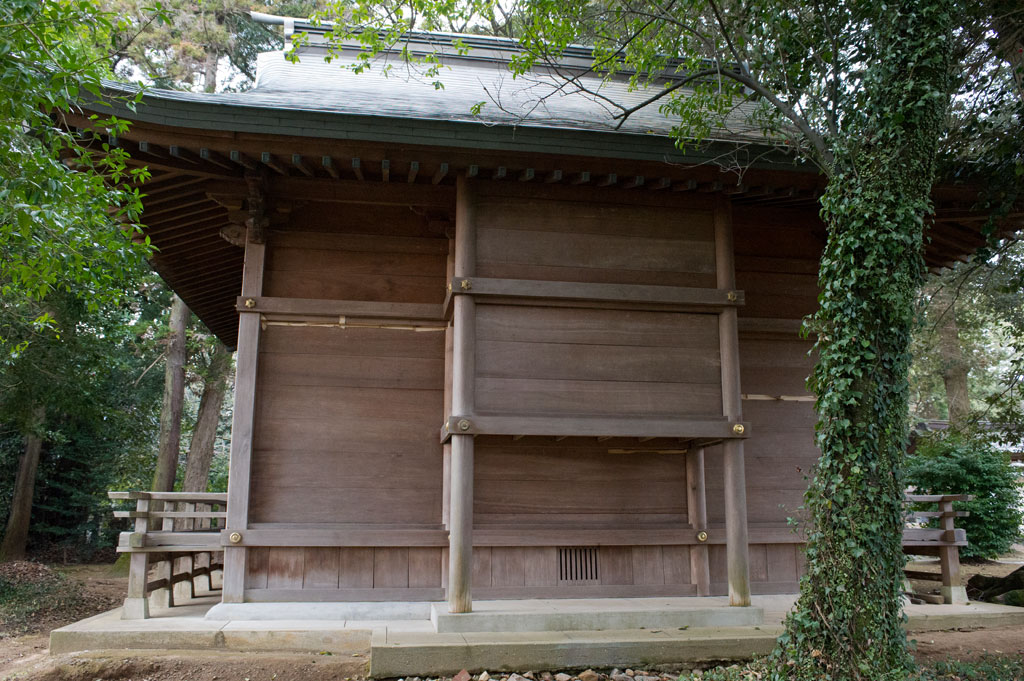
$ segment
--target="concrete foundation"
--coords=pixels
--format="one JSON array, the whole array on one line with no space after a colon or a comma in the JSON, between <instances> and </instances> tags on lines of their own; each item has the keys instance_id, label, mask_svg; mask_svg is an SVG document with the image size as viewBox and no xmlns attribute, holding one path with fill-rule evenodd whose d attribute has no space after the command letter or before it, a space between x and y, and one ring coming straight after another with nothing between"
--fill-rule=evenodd
<instances>
[{"instance_id":1,"label":"concrete foundation","mask_svg":"<svg viewBox=\"0 0 1024 681\"><path fill-rule=\"evenodd\" d=\"M450 674L464 668L472 672L627 666L719 660L740 660L769 651L782 630L781 623L796 596L755 596L753 608L729 608L723 599L624 599L477 601L472 615L448 615L445 606L437 603L432 623L428 603L410 619L365 618L369 614L398 616L404 604L391 604L395 609L363 610L371 604L245 604L224 608L215 596L175 608L152 608L150 620L122 620L120 608L51 632L51 653L112 649L148 649L328 652L338 655L369 656L371 675L381 677ZM962 628L1024 626L1024 608L974 602L963 605L906 605L909 632ZM737 618L749 618L743 626L723 626L717 623ZM343 613L365 617L344 620Z\"/></svg>"},{"instance_id":2,"label":"concrete foundation","mask_svg":"<svg viewBox=\"0 0 1024 681\"><path fill-rule=\"evenodd\" d=\"M431 602L337 602L331 603L283 602L281 603L219 603L210 608L204 617L208 620L217 621L249 621L314 620L318 621L391 620L428 620L431 616Z\"/></svg>"},{"instance_id":3,"label":"concrete foundation","mask_svg":"<svg viewBox=\"0 0 1024 681\"><path fill-rule=\"evenodd\" d=\"M471 613L451 614L445 604L434 604L431 609L430 618L437 633L583 631L661 629L683 629L693 627L731 627L760 625L764 620L764 610L759 607L728 607L728 599L723 597L702 598L645 598L476 601Z\"/></svg>"}]
</instances>

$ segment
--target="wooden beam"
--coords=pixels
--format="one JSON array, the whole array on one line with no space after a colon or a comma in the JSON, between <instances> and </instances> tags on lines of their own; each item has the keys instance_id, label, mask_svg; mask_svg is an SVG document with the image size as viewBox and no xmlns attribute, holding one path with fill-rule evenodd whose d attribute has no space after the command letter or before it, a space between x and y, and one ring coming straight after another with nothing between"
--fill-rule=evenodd
<instances>
[{"instance_id":1,"label":"wooden beam","mask_svg":"<svg viewBox=\"0 0 1024 681\"><path fill-rule=\"evenodd\" d=\"M225 158L216 152L202 146L199 151L200 158L207 162L211 163L225 169L234 170L234 166Z\"/></svg>"},{"instance_id":2,"label":"wooden beam","mask_svg":"<svg viewBox=\"0 0 1024 681\"><path fill-rule=\"evenodd\" d=\"M449 171L449 163L441 163L438 168L431 180L432 184L436 185L440 183L447 175Z\"/></svg>"},{"instance_id":3,"label":"wooden beam","mask_svg":"<svg viewBox=\"0 0 1024 681\"><path fill-rule=\"evenodd\" d=\"M562 170L553 170L546 176L544 181L549 184L561 182L563 175Z\"/></svg>"},{"instance_id":4,"label":"wooden beam","mask_svg":"<svg viewBox=\"0 0 1024 681\"><path fill-rule=\"evenodd\" d=\"M263 151L260 159L262 164L270 168L280 175L287 176L287 172L284 168L270 152Z\"/></svg>"},{"instance_id":5,"label":"wooden beam","mask_svg":"<svg viewBox=\"0 0 1024 681\"><path fill-rule=\"evenodd\" d=\"M385 159L381 161L381 169L382 181L386 183L390 181L390 161Z\"/></svg>"},{"instance_id":6,"label":"wooden beam","mask_svg":"<svg viewBox=\"0 0 1024 681\"><path fill-rule=\"evenodd\" d=\"M675 192L686 192L695 191L699 185L696 180L690 179L682 182L673 186L672 190Z\"/></svg>"},{"instance_id":7,"label":"wooden beam","mask_svg":"<svg viewBox=\"0 0 1024 681\"><path fill-rule=\"evenodd\" d=\"M622 186L623 189L630 189L639 187L643 186L645 182L645 178L642 176L635 176L625 182Z\"/></svg>"},{"instance_id":8,"label":"wooden beam","mask_svg":"<svg viewBox=\"0 0 1024 681\"><path fill-rule=\"evenodd\" d=\"M650 189L655 191L670 188L672 184L671 178L665 177L660 178L654 183L650 185Z\"/></svg>"},{"instance_id":9,"label":"wooden beam","mask_svg":"<svg viewBox=\"0 0 1024 681\"><path fill-rule=\"evenodd\" d=\"M507 175L507 168L503 166L498 166L495 170L492 176L492 180L499 180L504 179Z\"/></svg>"},{"instance_id":10,"label":"wooden beam","mask_svg":"<svg viewBox=\"0 0 1024 681\"><path fill-rule=\"evenodd\" d=\"M291 157L292 165L309 178L314 176L314 174L310 168L304 163L303 158L300 154L292 154Z\"/></svg>"},{"instance_id":11,"label":"wooden beam","mask_svg":"<svg viewBox=\"0 0 1024 681\"><path fill-rule=\"evenodd\" d=\"M479 173L479 165L470 165L467 170L465 176L470 179L477 177Z\"/></svg>"},{"instance_id":12,"label":"wooden beam","mask_svg":"<svg viewBox=\"0 0 1024 681\"><path fill-rule=\"evenodd\" d=\"M592 416L512 416L472 415L468 412L457 410L453 401L453 413L447 425L442 428L442 441L464 435L530 435L556 437L563 436L602 437L625 437L636 438L647 437L684 438L708 440L739 439L749 437L750 427L749 423L731 421L724 418L659 418ZM738 425L743 427L742 434L733 429Z\"/></svg>"},{"instance_id":13,"label":"wooden beam","mask_svg":"<svg viewBox=\"0 0 1024 681\"><path fill-rule=\"evenodd\" d=\"M463 613L472 611L471 585L472 577L474 480L474 438L467 433L451 437L449 532L448 605L451 613ZM452 413L473 413L475 409L475 301L469 296L458 296L454 302L452 388ZM476 247L475 202L472 181L460 176L457 183L455 250L454 273L456 278L474 276L476 267Z\"/></svg>"},{"instance_id":14,"label":"wooden beam","mask_svg":"<svg viewBox=\"0 0 1024 681\"><path fill-rule=\"evenodd\" d=\"M256 398L256 388L260 335L260 315L256 313L241 313L239 320L234 403L232 425L227 507L228 513L226 527L229 532L239 532L244 537L248 529L250 484ZM241 293L243 297L260 296L263 288L265 244L255 238L255 229L250 226L245 251L245 258ZM230 546L224 549L223 602L243 602L246 570L246 548Z\"/></svg>"},{"instance_id":15,"label":"wooden beam","mask_svg":"<svg viewBox=\"0 0 1024 681\"><path fill-rule=\"evenodd\" d=\"M360 158L352 158L351 166L356 178L360 181L366 181L362 171Z\"/></svg>"},{"instance_id":16,"label":"wooden beam","mask_svg":"<svg viewBox=\"0 0 1024 681\"><path fill-rule=\"evenodd\" d=\"M366 525L340 529L270 529L250 529L242 534L241 541L236 544L230 541L231 529L220 532L220 545L226 547L238 546L247 547L322 547L326 546L337 547L443 547L448 545L445 529L438 527L415 527L376 525Z\"/></svg>"},{"instance_id":17,"label":"wooden beam","mask_svg":"<svg viewBox=\"0 0 1024 681\"><path fill-rule=\"evenodd\" d=\"M691 546L690 553L691 581L695 584L698 596L710 596L710 583L709 554L707 546L707 534L704 541L700 540L701 532L707 532L706 486L704 464L704 448L697 448L688 452L686 456L687 494L687 512L692 534L698 543Z\"/></svg>"},{"instance_id":18,"label":"wooden beam","mask_svg":"<svg viewBox=\"0 0 1024 681\"><path fill-rule=\"evenodd\" d=\"M407 182L410 184L414 183L418 174L420 166L419 161L411 161L409 167L407 178Z\"/></svg>"},{"instance_id":19,"label":"wooden beam","mask_svg":"<svg viewBox=\"0 0 1024 681\"><path fill-rule=\"evenodd\" d=\"M436 304L402 303L321 299L309 299L251 296L241 296L236 299L236 309L240 312L256 312L268 315L294 315L337 318L339 317L395 319L410 319L441 322L441 306Z\"/></svg>"},{"instance_id":20,"label":"wooden beam","mask_svg":"<svg viewBox=\"0 0 1024 681\"><path fill-rule=\"evenodd\" d=\"M454 187L382 183L365 183L353 180L336 180L324 178L274 177L269 188L273 195L297 201L334 202L377 205L423 206L452 209L455 199ZM235 193L246 195L246 185L239 181L210 181L204 187L208 193L224 194Z\"/></svg>"},{"instance_id":21,"label":"wooden beam","mask_svg":"<svg viewBox=\"0 0 1024 681\"><path fill-rule=\"evenodd\" d=\"M332 157L328 155L321 156L321 165L333 179L339 179L340 175L333 161Z\"/></svg>"},{"instance_id":22,"label":"wooden beam","mask_svg":"<svg viewBox=\"0 0 1024 681\"><path fill-rule=\"evenodd\" d=\"M241 152L237 150L230 150L229 155L230 160L248 170L254 170L258 167L257 163Z\"/></svg>"},{"instance_id":23,"label":"wooden beam","mask_svg":"<svg viewBox=\"0 0 1024 681\"><path fill-rule=\"evenodd\" d=\"M615 185L617 181L617 174L613 173L609 173L596 183L598 187L605 187Z\"/></svg>"},{"instance_id":24,"label":"wooden beam","mask_svg":"<svg viewBox=\"0 0 1024 681\"><path fill-rule=\"evenodd\" d=\"M722 446L724 475L724 500L726 520L728 589L730 606L750 606L749 542L746 495L744 451L742 439L725 439ZM737 309L733 307L723 309L719 316L719 332L721 363L723 414L731 422L736 423L742 421L742 407L739 364ZM734 249L731 205L725 199L719 199L714 214L716 269L716 280L719 288L730 289L735 286Z\"/></svg>"},{"instance_id":25,"label":"wooden beam","mask_svg":"<svg viewBox=\"0 0 1024 681\"><path fill-rule=\"evenodd\" d=\"M521 182L528 182L533 180L535 176L535 170L532 168L527 168L520 172L517 179Z\"/></svg>"},{"instance_id":26,"label":"wooden beam","mask_svg":"<svg viewBox=\"0 0 1024 681\"><path fill-rule=\"evenodd\" d=\"M249 216L246 224L250 231L248 236L256 243L261 244L265 242L270 220L267 214L266 177L264 173L257 171L246 171L245 179L247 188L247 205ZM266 163L266 153L263 161Z\"/></svg>"},{"instance_id":27,"label":"wooden beam","mask_svg":"<svg viewBox=\"0 0 1024 681\"><path fill-rule=\"evenodd\" d=\"M458 296L477 296L615 302L628 302L700 307L733 307L744 304L745 300L743 291L690 287L546 281L457 276L451 280L451 290Z\"/></svg>"},{"instance_id":28,"label":"wooden beam","mask_svg":"<svg viewBox=\"0 0 1024 681\"><path fill-rule=\"evenodd\" d=\"M571 180L571 184L576 185L589 183L591 179L591 173L588 171L582 171L582 172L575 174Z\"/></svg>"}]
</instances>

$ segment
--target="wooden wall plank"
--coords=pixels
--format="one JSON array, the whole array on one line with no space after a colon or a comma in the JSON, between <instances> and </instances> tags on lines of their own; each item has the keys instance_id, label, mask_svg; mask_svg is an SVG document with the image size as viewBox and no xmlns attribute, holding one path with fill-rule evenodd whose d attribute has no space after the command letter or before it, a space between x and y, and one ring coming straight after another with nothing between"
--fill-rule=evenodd
<instances>
[{"instance_id":1,"label":"wooden wall plank","mask_svg":"<svg viewBox=\"0 0 1024 681\"><path fill-rule=\"evenodd\" d=\"M247 553L246 568L245 589L263 589L267 588L269 549L265 548L247 548Z\"/></svg>"},{"instance_id":2,"label":"wooden wall plank","mask_svg":"<svg viewBox=\"0 0 1024 681\"><path fill-rule=\"evenodd\" d=\"M525 552L523 548L493 547L491 553L491 586L525 586Z\"/></svg>"},{"instance_id":3,"label":"wooden wall plank","mask_svg":"<svg viewBox=\"0 0 1024 681\"><path fill-rule=\"evenodd\" d=\"M408 552L409 574L409 584L410 588L421 587L441 587L441 560L442 552L441 548L409 548Z\"/></svg>"},{"instance_id":4,"label":"wooden wall plank","mask_svg":"<svg viewBox=\"0 0 1024 681\"><path fill-rule=\"evenodd\" d=\"M477 378L476 383L476 403L481 413L511 414L552 414L661 416L684 414L694 416L720 416L721 391L719 385L645 382L531 379L511 378Z\"/></svg>"},{"instance_id":5,"label":"wooden wall plank","mask_svg":"<svg viewBox=\"0 0 1024 681\"><path fill-rule=\"evenodd\" d=\"M750 563L750 573L752 582L768 582L766 545L758 544L751 544L749 549Z\"/></svg>"},{"instance_id":6,"label":"wooden wall plank","mask_svg":"<svg viewBox=\"0 0 1024 681\"><path fill-rule=\"evenodd\" d=\"M489 303L480 307L477 313L478 338L485 340L501 340L523 342L542 342L590 345L617 345L651 347L717 347L718 339L717 315L698 313L678 313L635 310L605 310L601 309L524 307Z\"/></svg>"},{"instance_id":7,"label":"wooden wall plank","mask_svg":"<svg viewBox=\"0 0 1024 681\"><path fill-rule=\"evenodd\" d=\"M558 553L556 547L523 547L524 571L524 585L529 586L555 586L558 582Z\"/></svg>"},{"instance_id":8,"label":"wooden wall plank","mask_svg":"<svg viewBox=\"0 0 1024 681\"><path fill-rule=\"evenodd\" d=\"M639 239L630 236L612 235L578 235L495 228L488 226L479 228L478 254L481 262L603 269L706 273L713 270L713 244L708 241L689 241L653 238Z\"/></svg>"},{"instance_id":9,"label":"wooden wall plank","mask_svg":"<svg viewBox=\"0 0 1024 681\"><path fill-rule=\"evenodd\" d=\"M797 569L796 554L797 548L793 545L778 544L766 546L767 573L769 582L795 582L797 578Z\"/></svg>"},{"instance_id":10,"label":"wooden wall plank","mask_svg":"<svg viewBox=\"0 0 1024 681\"><path fill-rule=\"evenodd\" d=\"M717 348L676 348L609 346L586 346L586 351L580 352L583 346L555 343L523 343L480 339L477 344L477 361L480 368L479 376L497 378L525 378L612 381L625 379L644 382L668 382L694 384L718 384L719 363Z\"/></svg>"},{"instance_id":11,"label":"wooden wall plank","mask_svg":"<svg viewBox=\"0 0 1024 681\"><path fill-rule=\"evenodd\" d=\"M373 588L396 588L409 587L409 548L374 548L373 553Z\"/></svg>"},{"instance_id":12,"label":"wooden wall plank","mask_svg":"<svg viewBox=\"0 0 1024 681\"><path fill-rule=\"evenodd\" d=\"M688 585L692 583L691 572L691 546L662 546L664 584L671 584Z\"/></svg>"},{"instance_id":13,"label":"wooden wall plank","mask_svg":"<svg viewBox=\"0 0 1024 681\"><path fill-rule=\"evenodd\" d=\"M268 548L268 569L267 588L272 589L286 588L291 589L301 589L303 584L304 560L304 551L293 548L288 547L284 548Z\"/></svg>"},{"instance_id":14,"label":"wooden wall plank","mask_svg":"<svg viewBox=\"0 0 1024 681\"><path fill-rule=\"evenodd\" d=\"M662 546L640 546L632 548L632 558L633 566L632 571L634 584L652 584L657 585L665 583Z\"/></svg>"},{"instance_id":15,"label":"wooden wall plank","mask_svg":"<svg viewBox=\"0 0 1024 681\"><path fill-rule=\"evenodd\" d=\"M472 554L471 582L473 590L479 587L489 587L491 584L492 559L491 547L474 547Z\"/></svg>"},{"instance_id":16,"label":"wooden wall plank","mask_svg":"<svg viewBox=\"0 0 1024 681\"><path fill-rule=\"evenodd\" d=\"M345 588L371 589L374 585L374 548L340 548L339 563L339 587Z\"/></svg>"},{"instance_id":17,"label":"wooden wall plank","mask_svg":"<svg viewBox=\"0 0 1024 681\"><path fill-rule=\"evenodd\" d=\"M337 588L339 583L340 548L324 547L316 548L308 547L304 549L304 567L303 588Z\"/></svg>"},{"instance_id":18,"label":"wooden wall plank","mask_svg":"<svg viewBox=\"0 0 1024 681\"><path fill-rule=\"evenodd\" d=\"M634 564L632 547L617 547L601 546L598 553L599 567L599 577L602 585L630 585L634 584L633 568Z\"/></svg>"}]
</instances>

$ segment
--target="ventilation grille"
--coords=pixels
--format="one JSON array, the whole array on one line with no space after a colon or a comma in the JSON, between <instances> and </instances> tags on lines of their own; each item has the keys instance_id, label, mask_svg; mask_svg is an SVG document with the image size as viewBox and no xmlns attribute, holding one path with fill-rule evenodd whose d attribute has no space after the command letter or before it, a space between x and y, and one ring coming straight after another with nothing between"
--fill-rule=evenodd
<instances>
[{"instance_id":1,"label":"ventilation grille","mask_svg":"<svg viewBox=\"0 0 1024 681\"><path fill-rule=\"evenodd\" d=\"M599 584L598 565L598 547L560 547L558 551L559 563L559 584L577 585L590 584Z\"/></svg>"}]
</instances>

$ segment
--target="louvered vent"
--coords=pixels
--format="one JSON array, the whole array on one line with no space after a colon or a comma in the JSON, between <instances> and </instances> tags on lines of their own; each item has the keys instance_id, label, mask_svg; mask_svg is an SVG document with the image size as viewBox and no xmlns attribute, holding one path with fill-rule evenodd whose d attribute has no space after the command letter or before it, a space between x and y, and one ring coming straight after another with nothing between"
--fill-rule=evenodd
<instances>
[{"instance_id":1,"label":"louvered vent","mask_svg":"<svg viewBox=\"0 0 1024 681\"><path fill-rule=\"evenodd\" d=\"M598 566L598 547L562 547L558 549L559 559L559 584L578 585L599 583Z\"/></svg>"}]
</instances>

